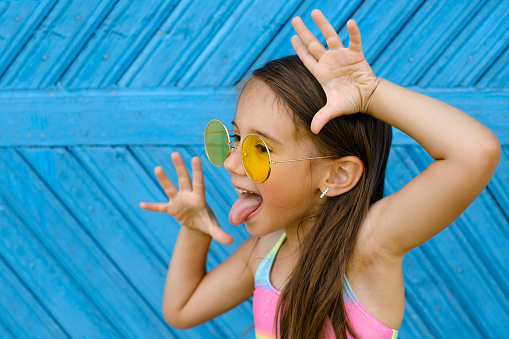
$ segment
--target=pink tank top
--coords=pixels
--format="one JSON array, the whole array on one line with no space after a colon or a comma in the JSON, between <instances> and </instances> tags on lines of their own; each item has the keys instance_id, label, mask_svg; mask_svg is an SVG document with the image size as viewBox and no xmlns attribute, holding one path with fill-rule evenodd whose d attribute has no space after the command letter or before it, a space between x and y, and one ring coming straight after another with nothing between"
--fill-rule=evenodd
<instances>
[{"instance_id":1,"label":"pink tank top","mask_svg":"<svg viewBox=\"0 0 509 339\"><path fill-rule=\"evenodd\" d=\"M253 299L253 306L255 333L257 339L263 339L276 338L275 334L274 321L277 304L280 292L273 287L270 281L270 274L273 262L286 236L284 233L271 250L262 261L257 270L255 277L255 289ZM359 338L382 339L395 339L398 335L398 331L390 328L380 322L365 309L358 300L352 290L345 276L344 283L344 302L347 313L352 326ZM332 328L329 323L325 330L325 338L335 338Z\"/></svg>"}]
</instances>

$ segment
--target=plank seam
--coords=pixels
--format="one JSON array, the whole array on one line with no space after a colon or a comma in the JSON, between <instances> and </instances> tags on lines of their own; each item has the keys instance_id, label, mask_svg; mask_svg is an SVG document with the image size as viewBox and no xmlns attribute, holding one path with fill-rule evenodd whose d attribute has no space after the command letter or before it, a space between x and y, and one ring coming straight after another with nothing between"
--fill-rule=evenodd
<instances>
[{"instance_id":1,"label":"plank seam","mask_svg":"<svg viewBox=\"0 0 509 339\"><path fill-rule=\"evenodd\" d=\"M504 54L509 51L509 44L508 42L506 46L501 52L493 61L478 78L474 83L474 87L475 86L482 88L480 85L480 83L483 79L491 70L497 62L500 58L501 59ZM491 81L488 82L492 82L492 79ZM487 88L489 88L488 85Z\"/></svg>"},{"instance_id":2,"label":"plank seam","mask_svg":"<svg viewBox=\"0 0 509 339\"><path fill-rule=\"evenodd\" d=\"M381 48L379 52L375 55L373 56L373 60L371 61L370 66L373 66L383 54L384 51L387 50L387 47L397 40L398 37L407 25L425 4L426 0L421 0L421 4L417 6L414 12L410 15L409 16L406 21L402 23L398 30L395 33L390 41L385 47L386 48Z\"/></svg>"},{"instance_id":3,"label":"plank seam","mask_svg":"<svg viewBox=\"0 0 509 339\"><path fill-rule=\"evenodd\" d=\"M45 180L26 158L21 153L18 149L14 150L17 154L25 163L25 164L34 174L58 202L67 213L73 218L76 223L88 237L93 244L95 244L98 250L109 262L121 277L123 277L127 284L132 288L134 292L139 294L137 289L118 266L96 239L83 224L75 214ZM104 318L108 320L112 327L116 329L120 333L124 333L121 329L117 327L110 317L108 316L109 312L101 305L94 302L97 308L102 310ZM93 299L77 280L77 283L90 300L94 300ZM148 304L149 309L153 310L152 306ZM145 298L143 296L141 299L146 302ZM61 266L65 266L62 262ZM69 274L70 272L66 269Z\"/></svg>"},{"instance_id":4,"label":"plank seam","mask_svg":"<svg viewBox=\"0 0 509 339\"><path fill-rule=\"evenodd\" d=\"M34 239L38 239L39 244L48 254L55 263L60 266L60 267L70 280L74 282L76 287L79 289L83 297L93 305L95 309L99 312L102 308L98 306L94 300L80 283L62 262L56 258L58 257L45 242L39 241L40 237L34 232L27 221L22 214L18 212L16 208L10 204L2 192L0 190L0 196L3 198L4 202L21 222L25 229ZM20 279L21 283L26 287L43 308L62 330L65 333L69 335L57 319L55 319L52 313L48 311L45 305L37 296L25 281L21 277ZM110 322L109 318L104 317L111 327L121 333L115 325ZM20 276L14 271L15 276L18 277ZM7 265L13 270L7 261ZM4 260L3 256L0 256Z\"/></svg>"},{"instance_id":5,"label":"plank seam","mask_svg":"<svg viewBox=\"0 0 509 339\"><path fill-rule=\"evenodd\" d=\"M11 272L20 283L28 292L34 299L37 303L54 323L66 336L70 338L70 335L60 323L46 307L42 301L38 297L36 294L24 280L19 276L17 272L7 260L0 254L0 260ZM9 203L5 198L1 192L0 192L5 204L13 213L17 214L15 210ZM12 329L5 322L5 321L2 321L11 332L15 338L14 332L13 334ZM18 219L23 220L19 218L19 215L17 215ZM25 225L26 229L30 228ZM0 321L3 319L0 317Z\"/></svg>"},{"instance_id":6,"label":"plank seam","mask_svg":"<svg viewBox=\"0 0 509 339\"><path fill-rule=\"evenodd\" d=\"M77 51L72 59L68 63L66 67L62 70L61 70L59 75L55 76L54 80L49 83L47 82L52 79L48 79L47 74L51 74L52 70L50 69L44 78L44 85L48 87L53 86L57 87L57 88L61 87L61 81L71 67L79 56L81 55L81 51L86 47L92 38L93 38L98 27L100 27L109 16L114 9L117 4L118 4L119 0L116 0L114 4L110 8L98 22L95 28L91 29L91 34L89 34L88 38L84 41L82 45Z\"/></svg>"},{"instance_id":7,"label":"plank seam","mask_svg":"<svg viewBox=\"0 0 509 339\"><path fill-rule=\"evenodd\" d=\"M108 200L130 226L139 237L143 243L145 243L151 250L163 268L166 268L164 261L157 251L156 252L143 235L137 229L130 220L123 212L114 199L109 195L101 184L97 180L83 160L72 150L67 147L66 149L75 159L92 181ZM92 234L86 233L91 237L98 248L100 248L103 253L117 270L133 290L148 307L162 324L166 326L166 324L161 317L160 311L156 310L150 302L146 298L142 292L125 274L123 270L118 266L116 262L104 249ZM73 213L73 217L77 220L79 219ZM82 226L81 220L79 222L80 226ZM85 229L87 228L83 227L81 228Z\"/></svg>"},{"instance_id":8,"label":"plank seam","mask_svg":"<svg viewBox=\"0 0 509 339\"><path fill-rule=\"evenodd\" d=\"M479 263L483 265L485 269L490 275L496 286L505 294L506 298L509 297L504 284L500 282L497 272L493 272L489 270L487 264L491 261L480 251L475 251L472 249L480 247L476 241L477 237L470 232L471 223L466 221L466 217L462 213L454 222L456 227L449 226L453 235L462 251L467 257L472 258L473 255L478 259L469 261L480 277L485 275L481 272L485 271L479 267ZM471 309L470 305L467 301L468 297L464 296L464 293L459 293L455 295L455 299L462 308L464 312L468 317L472 325L481 333L489 332L489 328L485 328L477 321L479 317L475 315L475 311ZM434 268L442 279L449 290L458 290L454 281L440 265L435 265ZM408 147L407 153L409 154L413 162L419 171L423 171L427 167L426 165L412 147ZM424 255L431 264L433 262L429 247L435 247L434 243L427 243L423 246L420 246ZM493 296L497 296L497 292L493 290L492 284L486 283L486 288ZM464 240L460 239L457 234L458 232L463 236ZM497 274L494 277L493 273Z\"/></svg>"},{"instance_id":9,"label":"plank seam","mask_svg":"<svg viewBox=\"0 0 509 339\"><path fill-rule=\"evenodd\" d=\"M301 0L300 4L294 9L294 11L289 14L272 36L258 54L256 58L253 58L253 62L247 66L244 72L237 79L234 83L235 87L236 86L243 81L241 80L243 79L247 76L251 69L258 61L263 54L268 48L285 26L285 25L289 20L291 18L295 15L295 13L299 11L304 3L304 0Z\"/></svg>"},{"instance_id":10,"label":"plank seam","mask_svg":"<svg viewBox=\"0 0 509 339\"><path fill-rule=\"evenodd\" d=\"M445 47L438 53L434 54L434 59L428 61L426 68L422 72L420 76L413 82L414 86L419 86L421 81L430 70L442 56L454 42L465 30L467 26L471 23L472 19L478 15L487 4L485 0L483 5L479 6L477 10L472 13L469 17L465 19L462 26L457 29L455 34L449 39L447 47ZM462 86L449 85L447 88L453 88L462 87ZM472 87L471 85L467 87ZM425 88L424 86L421 87Z\"/></svg>"},{"instance_id":11,"label":"plank seam","mask_svg":"<svg viewBox=\"0 0 509 339\"><path fill-rule=\"evenodd\" d=\"M34 34L40 27L42 24L50 14L53 9L57 3L57 0L51 0L54 2L53 3L44 16L41 18L39 22L33 30L30 36L30 37L27 38L23 44L18 50L12 57L10 61L6 66L0 73L0 82L3 78L3 77L10 67L16 60L20 53L25 49L26 45L30 42L31 38Z\"/></svg>"},{"instance_id":12,"label":"plank seam","mask_svg":"<svg viewBox=\"0 0 509 339\"><path fill-rule=\"evenodd\" d=\"M158 252L154 250L146 238L138 230L127 215L124 214L122 209L116 202L107 192L107 191L100 183L93 174L89 167L88 168L87 162L82 159L74 150L74 148L66 147L66 150L74 157L78 164L82 167L89 177L95 184L101 192L109 201L112 205L119 213L129 225L133 230L138 237L143 241L148 248L151 248L154 255L158 260L163 267L165 266L165 262Z\"/></svg>"},{"instance_id":13,"label":"plank seam","mask_svg":"<svg viewBox=\"0 0 509 339\"><path fill-rule=\"evenodd\" d=\"M118 67L114 67L113 70L117 69L114 76L106 73L101 80L102 86L105 87L118 87L118 83L119 83L126 72L137 60L139 56L143 53L145 48L157 35L162 26L163 26L178 5L178 4L171 2L166 2L166 6L173 7L168 11L168 15L164 18L162 13L167 9L165 8L159 9L159 12L155 15L160 17L159 25L153 27L153 33L148 32L144 38L145 41L137 46L137 51L132 53L130 61L128 60L124 60L122 65ZM142 40L142 34L139 34L133 43L134 46L138 40ZM103 83L109 80L110 85ZM122 61L123 57L119 59Z\"/></svg>"}]
</instances>

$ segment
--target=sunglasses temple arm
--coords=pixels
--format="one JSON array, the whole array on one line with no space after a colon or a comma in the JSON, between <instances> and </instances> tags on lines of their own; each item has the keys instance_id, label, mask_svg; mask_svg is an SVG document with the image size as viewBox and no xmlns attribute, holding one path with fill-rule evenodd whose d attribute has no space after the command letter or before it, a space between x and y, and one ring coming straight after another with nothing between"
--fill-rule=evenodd
<instances>
[{"instance_id":1,"label":"sunglasses temple arm","mask_svg":"<svg viewBox=\"0 0 509 339\"><path fill-rule=\"evenodd\" d=\"M279 161L275 161L271 160L270 163L273 164L282 163L293 162L305 160L319 159L335 157L336 156L323 156L321 157L316 157L306 158L290 160Z\"/></svg>"}]
</instances>

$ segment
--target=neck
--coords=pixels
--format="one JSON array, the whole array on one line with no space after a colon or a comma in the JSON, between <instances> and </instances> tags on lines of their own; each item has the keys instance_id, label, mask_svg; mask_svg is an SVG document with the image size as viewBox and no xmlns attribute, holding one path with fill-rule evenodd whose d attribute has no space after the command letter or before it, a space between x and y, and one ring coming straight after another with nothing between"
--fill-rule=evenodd
<instances>
[{"instance_id":1,"label":"neck","mask_svg":"<svg viewBox=\"0 0 509 339\"><path fill-rule=\"evenodd\" d=\"M311 218L295 225L288 226L284 228L286 235L285 247L292 252L298 252L300 245L303 241L313 226L316 218Z\"/></svg>"}]
</instances>

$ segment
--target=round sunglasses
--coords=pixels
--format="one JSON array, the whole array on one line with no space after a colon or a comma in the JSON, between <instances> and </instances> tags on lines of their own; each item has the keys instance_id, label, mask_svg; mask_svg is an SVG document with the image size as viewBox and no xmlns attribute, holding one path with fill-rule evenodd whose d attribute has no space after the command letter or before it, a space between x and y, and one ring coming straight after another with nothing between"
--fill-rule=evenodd
<instances>
[{"instance_id":1,"label":"round sunglasses","mask_svg":"<svg viewBox=\"0 0 509 339\"><path fill-rule=\"evenodd\" d=\"M259 184L264 182L268 179L271 172L271 166L280 163L292 162L306 160L335 157L333 156L327 156L278 161L271 160L271 155L266 143L259 135L253 134L247 135L241 145L232 145L231 137L227 128L224 123L219 120L215 119L208 123L204 135L205 150L208 158L212 164L219 167L222 166L230 154L233 148L241 148L242 152L241 154L242 164L246 173L251 180Z\"/></svg>"}]
</instances>

